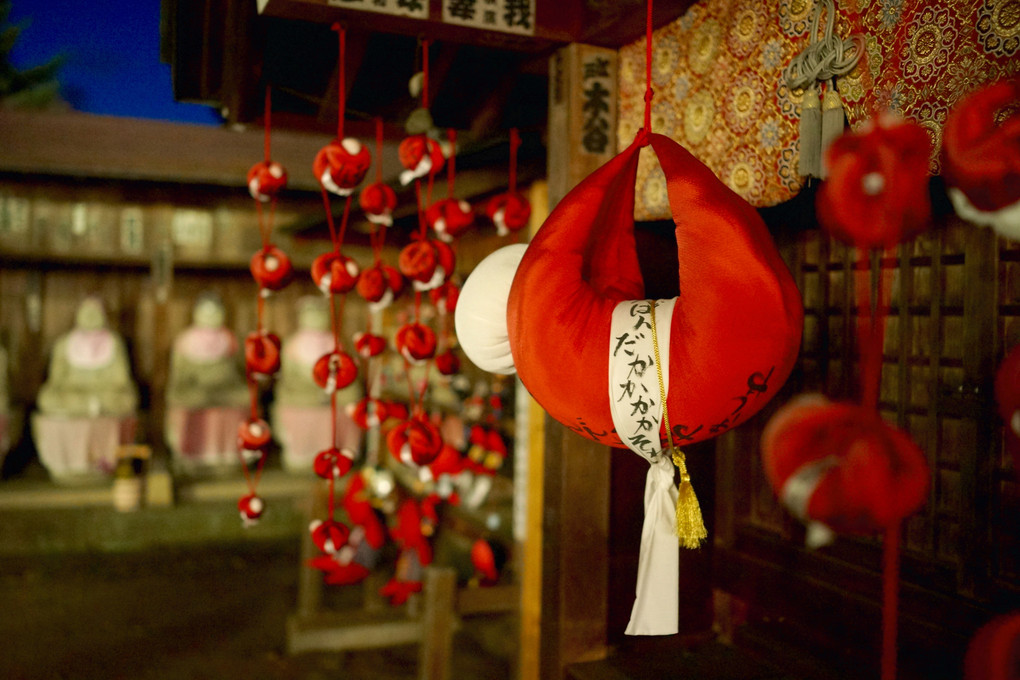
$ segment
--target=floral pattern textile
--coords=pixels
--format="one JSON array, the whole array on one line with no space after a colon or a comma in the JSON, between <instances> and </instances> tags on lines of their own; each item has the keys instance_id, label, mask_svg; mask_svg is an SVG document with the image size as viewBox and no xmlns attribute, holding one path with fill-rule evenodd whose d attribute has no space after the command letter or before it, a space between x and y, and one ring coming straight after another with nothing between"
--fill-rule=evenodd
<instances>
[{"instance_id":1,"label":"floral pattern textile","mask_svg":"<svg viewBox=\"0 0 1020 680\"><path fill-rule=\"evenodd\" d=\"M694 4L680 19L656 31L653 36L652 83L655 94L652 106L652 129L681 143L745 200L756 206L774 205L790 198L800 190L803 180L797 173L800 93L792 94L782 81L782 69L807 43L812 7L812 0L713 0ZM620 121L618 131L620 148L628 146L643 123L645 48L644 38L620 49L619 68ZM638 168L635 219L664 219L670 217L665 179L651 152L644 150Z\"/></svg>"},{"instance_id":2,"label":"floral pattern textile","mask_svg":"<svg viewBox=\"0 0 1020 680\"><path fill-rule=\"evenodd\" d=\"M799 153L798 129L802 91L791 91L782 80L782 69L808 45L814 2L810 0L703 0L692 5L680 19L654 32L652 130L677 140L716 173L727 185L755 207L774 205L795 196L804 180L797 172ZM1020 74L1020 0L845 0L837 3L839 36L864 35L866 56L851 74L836 80L850 126L856 130L875 113L887 108L924 126L933 144L929 170L937 174L942 131L948 113L959 99L982 85ZM628 146L643 123L644 38L620 49L619 70L620 113L618 131L619 147ZM636 219L665 219L670 216L663 173L649 151L644 151L637 172Z\"/></svg>"},{"instance_id":3,"label":"floral pattern textile","mask_svg":"<svg viewBox=\"0 0 1020 680\"><path fill-rule=\"evenodd\" d=\"M859 33L866 35L866 59L854 71L836 82L852 128L857 129L876 111L887 108L922 125L933 143L929 170L936 175L940 171L939 160L943 130L947 116L959 100L985 84L1020 75L1020 0L851 0L843 3L838 31L842 34Z\"/></svg>"}]
</instances>

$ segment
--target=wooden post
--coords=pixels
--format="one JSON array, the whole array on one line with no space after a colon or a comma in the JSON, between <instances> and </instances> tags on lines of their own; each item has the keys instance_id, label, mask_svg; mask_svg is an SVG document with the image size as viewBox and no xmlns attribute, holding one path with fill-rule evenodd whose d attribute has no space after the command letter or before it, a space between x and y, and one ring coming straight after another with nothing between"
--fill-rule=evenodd
<instances>
[{"instance_id":1,"label":"wooden post","mask_svg":"<svg viewBox=\"0 0 1020 680\"><path fill-rule=\"evenodd\" d=\"M453 636L456 618L454 611L454 604L456 600L456 571L451 568L430 567L426 569L422 595L424 599L424 603L421 621L422 631L422 639L420 648L418 676L420 680L448 680L450 676Z\"/></svg>"},{"instance_id":2,"label":"wooden post","mask_svg":"<svg viewBox=\"0 0 1020 680\"><path fill-rule=\"evenodd\" d=\"M531 651L523 646L536 638L522 635L521 680L537 677L549 679L563 678L565 668L572 663L604 658L607 652L606 629L608 577L608 512L609 508L610 450L582 438L546 416L543 460L542 511L541 608L538 675L524 663ZM551 59L548 172L550 206L559 200L576 184L616 154L616 52L607 49L575 44L558 51ZM528 578L525 574L525 593L530 593ZM529 602L524 601L521 609L529 611Z\"/></svg>"}]
</instances>

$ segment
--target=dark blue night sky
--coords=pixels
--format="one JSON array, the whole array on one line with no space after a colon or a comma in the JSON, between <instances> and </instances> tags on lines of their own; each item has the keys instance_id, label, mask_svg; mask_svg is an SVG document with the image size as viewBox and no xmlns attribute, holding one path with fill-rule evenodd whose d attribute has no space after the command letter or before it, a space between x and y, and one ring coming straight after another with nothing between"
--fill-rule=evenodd
<instances>
[{"instance_id":1,"label":"dark blue night sky","mask_svg":"<svg viewBox=\"0 0 1020 680\"><path fill-rule=\"evenodd\" d=\"M175 102L172 93L170 66L159 61L160 0L13 0L10 21L16 23L28 22L11 55L12 62L20 69L39 65L58 55L64 55L65 61L59 75L62 96L76 110L99 114L207 124L220 124L219 115L210 107Z\"/></svg>"}]
</instances>

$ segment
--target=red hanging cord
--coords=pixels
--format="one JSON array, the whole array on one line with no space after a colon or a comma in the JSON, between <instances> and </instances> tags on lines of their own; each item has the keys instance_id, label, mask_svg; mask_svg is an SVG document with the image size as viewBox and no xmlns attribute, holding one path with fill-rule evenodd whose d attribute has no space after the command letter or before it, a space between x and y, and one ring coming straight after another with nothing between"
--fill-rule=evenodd
<instances>
[{"instance_id":1,"label":"red hanging cord","mask_svg":"<svg viewBox=\"0 0 1020 680\"><path fill-rule=\"evenodd\" d=\"M353 195L354 194L348 194L346 199L341 221L341 225L338 233L336 247L338 252L344 240L346 232Z\"/></svg>"},{"instance_id":2,"label":"red hanging cord","mask_svg":"<svg viewBox=\"0 0 1020 680\"><path fill-rule=\"evenodd\" d=\"M267 85L265 93L264 114L264 159L267 164L271 161L270 146L271 114L271 87Z\"/></svg>"},{"instance_id":3,"label":"red hanging cord","mask_svg":"<svg viewBox=\"0 0 1020 680\"><path fill-rule=\"evenodd\" d=\"M376 182L382 182L382 157L384 137L384 132L383 121L381 117L375 117L375 140L376 144L375 148L376 168Z\"/></svg>"},{"instance_id":4,"label":"red hanging cord","mask_svg":"<svg viewBox=\"0 0 1020 680\"><path fill-rule=\"evenodd\" d=\"M653 22L653 0L648 0L647 4L646 27L646 88L644 96L644 126L643 130L646 135L651 133L651 102L654 94L652 87L652 44Z\"/></svg>"},{"instance_id":5,"label":"red hanging cord","mask_svg":"<svg viewBox=\"0 0 1020 680\"><path fill-rule=\"evenodd\" d=\"M455 129L449 128L447 131L447 137L449 142L450 148L449 156L447 160L448 197L452 199L454 195L456 144L457 134Z\"/></svg>"},{"instance_id":6,"label":"red hanging cord","mask_svg":"<svg viewBox=\"0 0 1020 680\"><path fill-rule=\"evenodd\" d=\"M321 190L331 239L334 246L334 252L339 252L339 241L337 238L337 234L334 220L330 204L328 192L324 188Z\"/></svg>"},{"instance_id":7,"label":"red hanging cord","mask_svg":"<svg viewBox=\"0 0 1020 680\"><path fill-rule=\"evenodd\" d=\"M423 108L428 109L430 104L429 99L429 53L430 41L426 38L422 38L422 85L421 100Z\"/></svg>"},{"instance_id":8,"label":"red hanging cord","mask_svg":"<svg viewBox=\"0 0 1020 680\"><path fill-rule=\"evenodd\" d=\"M895 680L897 661L897 630L898 608L900 523L898 522L889 527L886 531L883 544L883 591L881 676L882 680Z\"/></svg>"},{"instance_id":9,"label":"red hanging cord","mask_svg":"<svg viewBox=\"0 0 1020 680\"><path fill-rule=\"evenodd\" d=\"M521 142L518 128L515 127L510 129L510 154L509 177L509 192L512 194L517 192L517 152Z\"/></svg>"},{"instance_id":10,"label":"red hanging cord","mask_svg":"<svg viewBox=\"0 0 1020 680\"><path fill-rule=\"evenodd\" d=\"M425 205L423 205L423 198L421 188L421 180L416 178L415 183L416 196L417 202L420 237L423 241L427 236L427 221L425 217Z\"/></svg>"},{"instance_id":11,"label":"red hanging cord","mask_svg":"<svg viewBox=\"0 0 1020 680\"><path fill-rule=\"evenodd\" d=\"M861 404L870 409L877 408L879 399L886 320L890 302L891 280L893 272L892 268L882 266L882 254L877 254L874 261L879 270L874 273L867 258L854 267L858 313L857 333L860 363ZM871 293L873 272L876 279L874 298Z\"/></svg>"},{"instance_id":12,"label":"red hanging cord","mask_svg":"<svg viewBox=\"0 0 1020 680\"><path fill-rule=\"evenodd\" d=\"M344 138L344 125L346 98L345 48L345 39L346 33L345 28L338 22L333 24L331 28L338 33L338 109L337 140L342 141Z\"/></svg>"}]
</instances>

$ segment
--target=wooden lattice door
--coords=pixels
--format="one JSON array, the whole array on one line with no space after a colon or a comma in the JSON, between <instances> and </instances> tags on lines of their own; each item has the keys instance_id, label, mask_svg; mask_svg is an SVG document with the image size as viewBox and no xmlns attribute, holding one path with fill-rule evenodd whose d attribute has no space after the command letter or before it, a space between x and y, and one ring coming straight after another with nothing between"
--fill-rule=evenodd
<instances>
[{"instance_id":1,"label":"wooden lattice door","mask_svg":"<svg viewBox=\"0 0 1020 680\"><path fill-rule=\"evenodd\" d=\"M932 477L928 503L904 524L903 541L901 628L901 662L924 677L960 677L958 663L970 634L995 612L1020 606L1020 569L1017 512L1020 508L1015 473L1002 451L1002 426L995 412L992 390L995 369L1005 350L1020 340L1020 248L996 238L993 233L950 218L935 230L879 258L881 268L891 274L891 297L885 338L879 408L884 418L910 433L926 454ZM855 277L868 276L868 256L812 229L792 238L783 251L802 293L805 307L804 339L798 367L767 412L721 439L718 447L716 569L720 587L750 605L751 616L784 621L771 627L806 645L826 649L850 677L877 660L881 544L878 539L840 537L834 545L814 552L804 548L804 530L779 504L762 473L758 443L763 426L775 408L799 392L821 392L833 399L857 398Z\"/></svg>"}]
</instances>

